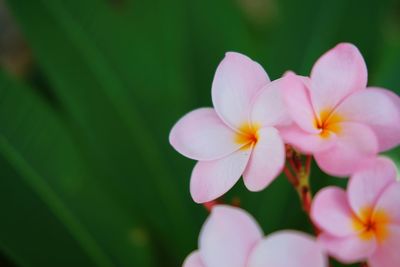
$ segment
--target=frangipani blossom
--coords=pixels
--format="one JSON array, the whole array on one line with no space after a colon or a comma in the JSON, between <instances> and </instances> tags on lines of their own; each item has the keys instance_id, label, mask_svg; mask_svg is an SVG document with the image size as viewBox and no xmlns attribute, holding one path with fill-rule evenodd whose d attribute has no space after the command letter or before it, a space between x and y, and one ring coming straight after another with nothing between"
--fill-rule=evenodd
<instances>
[{"instance_id":1,"label":"frangipani blossom","mask_svg":"<svg viewBox=\"0 0 400 267\"><path fill-rule=\"evenodd\" d=\"M400 99L396 94L384 89L371 87L367 88L367 69L363 57L354 45L342 43L326 53L316 62L311 72L311 78L298 76L290 73L285 76L284 97L294 125L283 130L282 134L286 142L290 143L302 152L308 154L313 154L320 168L329 174L337 176L347 176L355 170L366 160L373 157L379 152L387 150L396 146L400 143Z\"/></svg>"},{"instance_id":2,"label":"frangipani blossom","mask_svg":"<svg viewBox=\"0 0 400 267\"><path fill-rule=\"evenodd\" d=\"M252 216L246 212L238 208L222 205L217 205L212 210L211 214L203 226L199 238L199 250L192 252L184 262L183 267L263 267L267 266L276 267L327 267L327 261L320 248L313 238L303 233L294 231L280 231L263 238L263 233L259 226Z\"/></svg>"},{"instance_id":3,"label":"frangipani blossom","mask_svg":"<svg viewBox=\"0 0 400 267\"><path fill-rule=\"evenodd\" d=\"M347 192L337 187L329 187L322 190L317 194L312 205L311 216L314 222L322 231L318 239L319 243L333 256L344 263L350 263L367 260L370 267L389 267L400 266L400 184L396 179L396 168L390 160L382 157L371 163L369 167L357 171L350 179Z\"/></svg>"},{"instance_id":4,"label":"frangipani blossom","mask_svg":"<svg viewBox=\"0 0 400 267\"><path fill-rule=\"evenodd\" d=\"M171 131L169 139L172 146L180 153L190 158L198 161L192 172L190 190L193 200L199 203L203 203L216 199L228 191L243 174L245 186L252 191L258 191L264 189L282 170L285 158L285 151L283 142L275 126L288 124L289 120L279 92L280 79L271 83L267 74L261 66L247 57L238 53L229 52L217 68L212 86L212 97L214 108L200 108L189 113L177 122Z\"/></svg>"}]
</instances>

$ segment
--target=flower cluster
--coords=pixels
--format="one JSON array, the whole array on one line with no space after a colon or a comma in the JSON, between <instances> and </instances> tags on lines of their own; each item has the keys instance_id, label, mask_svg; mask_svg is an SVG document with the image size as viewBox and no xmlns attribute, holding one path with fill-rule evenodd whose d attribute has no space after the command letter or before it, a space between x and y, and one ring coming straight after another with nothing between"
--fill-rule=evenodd
<instances>
[{"instance_id":1,"label":"flower cluster","mask_svg":"<svg viewBox=\"0 0 400 267\"><path fill-rule=\"evenodd\" d=\"M275 233L263 238L262 231L254 219L246 212L240 209L223 205L217 205L212 210L211 214L202 228L199 240L199 250L191 253L184 263L184 267L201 267L218 266L241 267L254 267L269 266L280 267L295 266L320 267L326 265L326 259L322 251L313 238L305 234L294 231L283 231ZM290 258L286 254L290 251L291 253Z\"/></svg>"},{"instance_id":2,"label":"flower cluster","mask_svg":"<svg viewBox=\"0 0 400 267\"><path fill-rule=\"evenodd\" d=\"M355 172L350 179L347 192L338 187L327 187L318 192L312 205L311 214L312 219L322 231L318 238L321 245L333 256L343 262L350 263L367 259L371 267L389 267L400 266L400 255L397 251L400 247L400 184L396 179L396 169L392 162L385 158L379 158L367 166Z\"/></svg>"},{"instance_id":3,"label":"flower cluster","mask_svg":"<svg viewBox=\"0 0 400 267\"><path fill-rule=\"evenodd\" d=\"M191 254L184 263L184 267L242 267L251 266L319 267L328 266L326 254L346 263L365 261L372 267L389 267L400 266L400 254L396 250L400 245L400 184L396 179L396 168L389 159L379 156L379 153L397 147L400 142L400 98L389 90L375 87L367 87L367 69L363 57L353 44L341 43L321 56L312 68L310 77L300 76L288 71L282 78L272 81L260 65L242 54L229 52L218 66L212 85L212 101L215 108L200 108L189 113L179 120L172 129L169 137L171 145L181 154L197 161L191 176L190 189L193 200L198 203L206 203L222 196L242 177L246 188L251 191L262 191L284 170L289 179L300 193L299 180L304 178L304 169L288 154L305 155L310 159L314 158L320 169L330 175L350 178L347 192L340 188L328 187L321 190L313 200L301 195L318 234L315 240L307 235L293 231L281 231L262 239L262 232L251 216L241 209L219 204L211 208L211 214L200 233L199 250ZM289 157L294 175L284 166ZM284 255L290 250L290 258ZM305 173L308 180L309 171Z\"/></svg>"}]
</instances>

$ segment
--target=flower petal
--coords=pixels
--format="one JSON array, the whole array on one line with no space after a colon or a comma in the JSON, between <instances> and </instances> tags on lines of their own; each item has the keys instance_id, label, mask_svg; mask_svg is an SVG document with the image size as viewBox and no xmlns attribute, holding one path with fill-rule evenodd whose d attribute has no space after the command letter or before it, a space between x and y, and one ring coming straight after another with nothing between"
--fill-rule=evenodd
<instances>
[{"instance_id":1,"label":"flower petal","mask_svg":"<svg viewBox=\"0 0 400 267\"><path fill-rule=\"evenodd\" d=\"M223 205L219 205L213 208L210 216L203 227L200 236L199 244L201 256L206 267L241 267L245 266L249 255L252 249L261 239L263 234L262 231L252 216L242 209Z\"/></svg>"},{"instance_id":2,"label":"flower petal","mask_svg":"<svg viewBox=\"0 0 400 267\"><path fill-rule=\"evenodd\" d=\"M318 111L325 110L331 110L346 97L357 90L365 89L367 82L367 70L365 62L359 51L354 45L347 43L341 43L320 57L313 67L311 74L312 86L312 99L314 104Z\"/></svg>"},{"instance_id":3,"label":"flower petal","mask_svg":"<svg viewBox=\"0 0 400 267\"><path fill-rule=\"evenodd\" d=\"M270 184L279 174L283 168L285 160L285 149L284 144L277 130L271 127L267 127L259 130L258 133L259 138L254 148L249 162L243 175L246 187L251 191L260 191Z\"/></svg>"},{"instance_id":4,"label":"flower petal","mask_svg":"<svg viewBox=\"0 0 400 267\"><path fill-rule=\"evenodd\" d=\"M175 124L170 133L169 140L172 146L180 153L189 158L197 160L213 160L221 158L232 153L240 148L243 145L235 142L236 133L220 120L214 109L210 108L199 108L187 114L183 117Z\"/></svg>"},{"instance_id":5,"label":"flower petal","mask_svg":"<svg viewBox=\"0 0 400 267\"><path fill-rule=\"evenodd\" d=\"M400 202L400 182L396 181L384 190L375 207L375 211L383 211L387 214L388 214L390 222L393 223L398 224L400 227L400 210L399 206Z\"/></svg>"},{"instance_id":6,"label":"flower petal","mask_svg":"<svg viewBox=\"0 0 400 267\"><path fill-rule=\"evenodd\" d=\"M201 259L201 257L199 251L195 251L190 254L189 255L185 260L183 264L183 267L206 267L203 263Z\"/></svg>"},{"instance_id":7,"label":"flower petal","mask_svg":"<svg viewBox=\"0 0 400 267\"><path fill-rule=\"evenodd\" d=\"M384 136L385 134L386 138L385 139L381 138L379 138L379 145L381 150L383 151L391 148L399 144L399 132L398 127L400 127L399 123L398 125L397 123L397 127L386 128L378 128L374 127L374 131L376 132L378 137ZM400 97L395 93L391 91L382 88L374 87L369 87L366 89L371 90L378 90L382 93L386 94L392 101L397 108L398 112L399 115L400 113Z\"/></svg>"},{"instance_id":8,"label":"flower petal","mask_svg":"<svg viewBox=\"0 0 400 267\"><path fill-rule=\"evenodd\" d=\"M224 158L213 161L199 161L195 166L192 173L190 184L190 190L193 200L198 203L204 203L215 199L221 196L229 190L238 180L244 171L245 169L251 153L251 149L241 149Z\"/></svg>"},{"instance_id":9,"label":"flower petal","mask_svg":"<svg viewBox=\"0 0 400 267\"><path fill-rule=\"evenodd\" d=\"M270 81L267 74L261 66L246 56L238 53L229 52L219 65L215 74L212 86L212 98L215 109L220 116L227 124L236 129L239 129L243 123L248 122L251 104L255 95L260 91L262 87Z\"/></svg>"},{"instance_id":10,"label":"flower petal","mask_svg":"<svg viewBox=\"0 0 400 267\"><path fill-rule=\"evenodd\" d=\"M307 76L297 75L298 78L300 78L305 86L305 87L310 88L311 86L311 81L310 77ZM296 73L290 70L289 70L285 72L282 77L286 77L288 75L296 75Z\"/></svg>"},{"instance_id":11,"label":"flower petal","mask_svg":"<svg viewBox=\"0 0 400 267\"><path fill-rule=\"evenodd\" d=\"M315 125L315 115L313 107L310 99L309 90L305 85L303 81L305 77L298 76L291 73L287 73L282 79L281 85L283 89L283 94L285 103L287 107L288 112L295 123L306 132L318 134L319 132Z\"/></svg>"},{"instance_id":12,"label":"flower petal","mask_svg":"<svg viewBox=\"0 0 400 267\"><path fill-rule=\"evenodd\" d=\"M312 204L311 213L311 217L313 221L318 227L332 235L341 237L351 235L356 232L352 225L352 220L353 214L351 209L348 203L347 197L345 191L337 187L328 187L319 191L315 197Z\"/></svg>"},{"instance_id":13,"label":"flower petal","mask_svg":"<svg viewBox=\"0 0 400 267\"><path fill-rule=\"evenodd\" d=\"M335 133L331 133L327 136L323 137L319 134L312 134L307 132L303 130L299 127L295 124L285 127L281 127L279 128L281 135L285 142L293 146L298 150L303 153L308 154L312 154L316 152L328 149L334 145L336 141L337 137Z\"/></svg>"},{"instance_id":14,"label":"flower petal","mask_svg":"<svg viewBox=\"0 0 400 267\"><path fill-rule=\"evenodd\" d=\"M280 231L268 236L256 245L251 254L248 265L244 265L242 266L255 267L263 267L267 266L280 267L323 267L327 266L327 261L319 246L317 244L311 237L303 233L294 231Z\"/></svg>"},{"instance_id":15,"label":"flower petal","mask_svg":"<svg viewBox=\"0 0 400 267\"><path fill-rule=\"evenodd\" d=\"M252 125L259 125L263 127L270 126L275 126L286 125L290 124L291 120L287 111L286 106L283 99L282 79L278 79L264 86L260 93L257 95L252 108L251 115Z\"/></svg>"},{"instance_id":16,"label":"flower petal","mask_svg":"<svg viewBox=\"0 0 400 267\"><path fill-rule=\"evenodd\" d=\"M400 98L390 91L382 89L367 89L355 93L346 98L338 107L336 111L345 120L363 123L369 125L376 135L379 143L379 151L383 151L394 147L400 144Z\"/></svg>"},{"instance_id":17,"label":"flower petal","mask_svg":"<svg viewBox=\"0 0 400 267\"><path fill-rule=\"evenodd\" d=\"M346 176L352 173L366 160L375 156L377 152L378 148L376 137L372 130L368 126L357 123L347 122L339 123L340 133L337 133L337 140L334 146L327 150L322 151L315 153L315 158L320 168L328 174L336 176Z\"/></svg>"},{"instance_id":18,"label":"flower petal","mask_svg":"<svg viewBox=\"0 0 400 267\"><path fill-rule=\"evenodd\" d=\"M361 211L367 207L374 207L382 194L388 187L396 181L397 172L396 167L392 161L385 157L380 157L370 161L362 168L353 174L348 185L348 199L353 211L357 214L361 214Z\"/></svg>"},{"instance_id":19,"label":"flower petal","mask_svg":"<svg viewBox=\"0 0 400 267\"><path fill-rule=\"evenodd\" d=\"M318 243L327 251L329 255L342 262L348 264L366 260L375 250L377 245L375 239L373 238L367 241L360 239L357 235L353 235L345 237L336 237L323 233L318 236Z\"/></svg>"},{"instance_id":20,"label":"flower petal","mask_svg":"<svg viewBox=\"0 0 400 267\"><path fill-rule=\"evenodd\" d=\"M370 267L384 267L388 266L389 267L400 266L400 255L399 251L400 243L400 225L391 225L389 229L389 235L387 240L379 245L376 252L372 255L368 262Z\"/></svg>"}]
</instances>

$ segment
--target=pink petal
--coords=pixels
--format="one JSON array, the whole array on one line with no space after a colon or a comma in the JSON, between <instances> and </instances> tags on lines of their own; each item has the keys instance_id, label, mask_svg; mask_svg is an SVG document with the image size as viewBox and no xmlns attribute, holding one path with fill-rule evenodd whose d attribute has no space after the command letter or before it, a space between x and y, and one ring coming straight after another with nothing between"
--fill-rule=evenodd
<instances>
[{"instance_id":1,"label":"pink petal","mask_svg":"<svg viewBox=\"0 0 400 267\"><path fill-rule=\"evenodd\" d=\"M271 127L263 128L258 131L259 136L258 141L254 147L249 163L247 166L243 176L246 187L251 191L259 191L263 189L273 181L279 174L283 168L285 160L285 149L284 144L277 130Z\"/></svg>"},{"instance_id":2,"label":"pink petal","mask_svg":"<svg viewBox=\"0 0 400 267\"><path fill-rule=\"evenodd\" d=\"M311 217L314 223L321 229L331 235L337 236L341 237L351 235L355 233L352 224L353 213L348 203L346 193L345 191L339 188L335 187L328 187L319 191L315 197L312 203L311 213Z\"/></svg>"},{"instance_id":3,"label":"pink petal","mask_svg":"<svg viewBox=\"0 0 400 267\"><path fill-rule=\"evenodd\" d=\"M379 151L390 149L400 144L400 98L390 91L382 89L367 89L355 93L346 98L338 107L336 111L345 120L363 123L369 125L376 135L379 143Z\"/></svg>"},{"instance_id":4,"label":"pink petal","mask_svg":"<svg viewBox=\"0 0 400 267\"><path fill-rule=\"evenodd\" d=\"M367 207L374 207L382 194L389 186L395 182L397 173L396 167L392 161L384 157L380 157L368 162L368 164L353 174L348 185L348 197L350 205L355 213L360 214L361 210Z\"/></svg>"},{"instance_id":5,"label":"pink petal","mask_svg":"<svg viewBox=\"0 0 400 267\"><path fill-rule=\"evenodd\" d=\"M327 266L327 261L319 246L317 244L314 239L307 235L300 232L292 231L280 231L268 236L256 245L251 254L248 265L244 265L242 266L255 267L264 267L268 266L275 267L323 267Z\"/></svg>"},{"instance_id":6,"label":"pink petal","mask_svg":"<svg viewBox=\"0 0 400 267\"><path fill-rule=\"evenodd\" d=\"M201 259L199 251L195 251L190 254L189 255L185 260L183 264L183 267L206 267L203 263Z\"/></svg>"},{"instance_id":7,"label":"pink petal","mask_svg":"<svg viewBox=\"0 0 400 267\"><path fill-rule=\"evenodd\" d=\"M373 238L367 241L361 239L356 235L349 236L345 237L337 237L331 236L327 234L320 234L318 237L318 241L321 246L326 250L328 254L340 261L347 264L363 261L369 257L375 251L376 247L376 242Z\"/></svg>"},{"instance_id":8,"label":"pink petal","mask_svg":"<svg viewBox=\"0 0 400 267\"><path fill-rule=\"evenodd\" d=\"M385 151L399 145L399 129L400 125L396 123L396 125L389 128L390 127L373 127L374 130L379 138L379 146L381 151ZM397 114L400 114L400 97L395 93L386 89L375 87L369 87L366 89L371 90L376 90L380 92L385 94L387 97L391 99L397 109ZM385 136L385 138L382 137Z\"/></svg>"},{"instance_id":9,"label":"pink petal","mask_svg":"<svg viewBox=\"0 0 400 267\"><path fill-rule=\"evenodd\" d=\"M319 134L311 134L303 130L299 127L295 124L285 127L281 127L279 128L281 135L285 142L295 147L296 149L305 154L312 154L316 152L326 150L333 146L336 142L337 137L335 133L331 133L328 137L323 137Z\"/></svg>"},{"instance_id":10,"label":"pink petal","mask_svg":"<svg viewBox=\"0 0 400 267\"><path fill-rule=\"evenodd\" d=\"M375 211L383 211L387 214L388 214L390 222L398 224L400 227L400 182L396 181L384 190L375 207Z\"/></svg>"},{"instance_id":11,"label":"pink petal","mask_svg":"<svg viewBox=\"0 0 400 267\"><path fill-rule=\"evenodd\" d=\"M214 109L210 108L200 108L187 114L178 121L171 130L169 138L171 145L180 153L187 157L197 160L212 160L221 158L232 153L240 148L243 145L235 142L236 133L220 120Z\"/></svg>"},{"instance_id":12,"label":"pink petal","mask_svg":"<svg viewBox=\"0 0 400 267\"><path fill-rule=\"evenodd\" d=\"M201 161L196 164L193 170L190 183L190 190L193 200L198 203L204 203L215 199L221 196L229 190L238 180L244 171L251 154L251 149L246 149L244 150L239 150L224 158L213 161Z\"/></svg>"},{"instance_id":13,"label":"pink petal","mask_svg":"<svg viewBox=\"0 0 400 267\"><path fill-rule=\"evenodd\" d=\"M286 125L290 124L291 120L287 111L286 106L283 100L282 79L278 79L264 86L260 93L256 97L252 109L251 114L251 118L253 125L259 125L263 127L268 126Z\"/></svg>"},{"instance_id":14,"label":"pink petal","mask_svg":"<svg viewBox=\"0 0 400 267\"><path fill-rule=\"evenodd\" d=\"M310 88L311 86L311 79L309 77L300 75L297 75L297 77L301 79L305 87ZM288 75L296 75L296 73L292 71L288 70L290 71L286 71L283 75L283 77L286 77Z\"/></svg>"},{"instance_id":15,"label":"pink petal","mask_svg":"<svg viewBox=\"0 0 400 267\"><path fill-rule=\"evenodd\" d=\"M338 104L346 97L357 90L365 89L367 82L367 69L363 58L359 51L354 45L346 43L341 43L320 57L313 67L311 74L312 86L312 98L316 108L320 111L333 109Z\"/></svg>"},{"instance_id":16,"label":"pink petal","mask_svg":"<svg viewBox=\"0 0 400 267\"><path fill-rule=\"evenodd\" d=\"M346 176L352 173L366 160L375 156L378 150L378 146L375 134L373 132L369 127L362 124L349 122L340 123L341 132L337 134L337 140L335 145L329 149L316 153L315 158L320 168L328 174L336 176Z\"/></svg>"},{"instance_id":17,"label":"pink petal","mask_svg":"<svg viewBox=\"0 0 400 267\"><path fill-rule=\"evenodd\" d=\"M242 267L246 266L247 259L252 249L261 239L263 234L262 231L252 216L245 211L240 209L223 205L220 205L213 208L212 212L202 229L199 242L201 256L206 267Z\"/></svg>"},{"instance_id":18,"label":"pink petal","mask_svg":"<svg viewBox=\"0 0 400 267\"><path fill-rule=\"evenodd\" d=\"M371 257L368 262L370 267L394 267L400 266L400 255L399 251L400 245L400 225L391 225L389 228L389 235L387 240L379 245L376 252Z\"/></svg>"},{"instance_id":19,"label":"pink petal","mask_svg":"<svg viewBox=\"0 0 400 267\"><path fill-rule=\"evenodd\" d=\"M314 110L310 101L310 97L308 89L303 82L304 78L300 76L297 76L292 73L289 73L282 78L281 85L283 89L283 94L285 103L288 111L291 117L296 124L305 131L316 134L320 131L316 128L315 121L315 115Z\"/></svg>"},{"instance_id":20,"label":"pink petal","mask_svg":"<svg viewBox=\"0 0 400 267\"><path fill-rule=\"evenodd\" d=\"M261 66L246 56L238 53L229 52L219 65L215 74L212 86L212 98L214 106L217 112L224 121L232 127L238 129L245 123L248 122L251 104L255 95L260 91L262 87L270 81L267 74Z\"/></svg>"}]
</instances>

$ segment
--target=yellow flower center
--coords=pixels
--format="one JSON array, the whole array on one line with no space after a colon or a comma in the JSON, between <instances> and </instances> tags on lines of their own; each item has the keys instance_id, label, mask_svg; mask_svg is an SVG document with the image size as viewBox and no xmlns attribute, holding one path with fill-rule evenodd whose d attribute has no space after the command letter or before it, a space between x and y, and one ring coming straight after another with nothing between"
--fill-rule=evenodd
<instances>
[{"instance_id":1,"label":"yellow flower center","mask_svg":"<svg viewBox=\"0 0 400 267\"><path fill-rule=\"evenodd\" d=\"M352 222L353 228L359 233L359 237L363 240L369 240L374 237L379 243L383 241L388 237L388 233L389 215L383 210L379 210L373 211L372 207L366 207L361 210L359 217L354 216Z\"/></svg>"},{"instance_id":2,"label":"yellow flower center","mask_svg":"<svg viewBox=\"0 0 400 267\"><path fill-rule=\"evenodd\" d=\"M248 123L244 123L239 127L239 131L236 133L235 138L235 142L243 145L241 149L247 149L256 144L259 138L258 129L259 131L260 127L258 124L254 124L250 125Z\"/></svg>"},{"instance_id":3,"label":"yellow flower center","mask_svg":"<svg viewBox=\"0 0 400 267\"><path fill-rule=\"evenodd\" d=\"M340 133L341 129L339 122L343 121L343 118L338 114L333 111L329 110L322 110L319 115L320 116L316 118L314 122L314 126L319 130L320 130L320 136L324 138L328 138L331 133Z\"/></svg>"}]
</instances>

